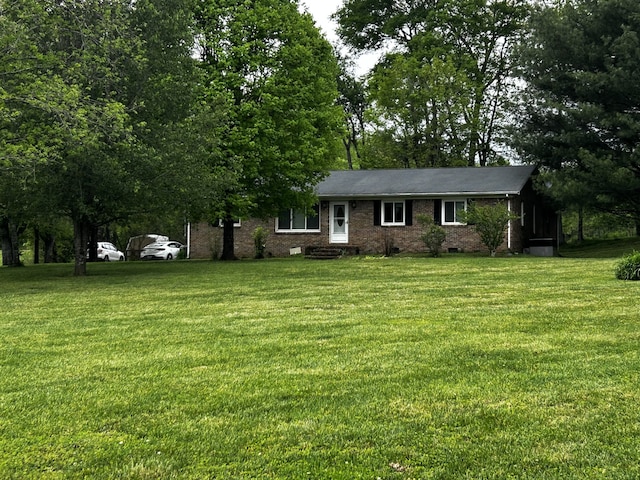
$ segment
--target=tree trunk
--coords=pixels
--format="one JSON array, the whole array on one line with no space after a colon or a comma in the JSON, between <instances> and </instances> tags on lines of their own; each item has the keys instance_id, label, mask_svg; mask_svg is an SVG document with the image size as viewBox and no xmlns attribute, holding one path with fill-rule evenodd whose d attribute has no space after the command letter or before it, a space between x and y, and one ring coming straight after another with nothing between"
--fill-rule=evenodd
<instances>
[{"instance_id":1,"label":"tree trunk","mask_svg":"<svg viewBox=\"0 0 640 480\"><path fill-rule=\"evenodd\" d=\"M345 148L346 156L348 164L348 168L349 170L353 170L353 166L351 150L351 143L350 139L343 138L342 141Z\"/></svg>"},{"instance_id":2,"label":"tree trunk","mask_svg":"<svg viewBox=\"0 0 640 480\"><path fill-rule=\"evenodd\" d=\"M98 261L97 246L97 228L93 227L90 227L88 235L87 245L88 247L88 255L89 253L88 260L90 262L94 262Z\"/></svg>"},{"instance_id":3,"label":"tree trunk","mask_svg":"<svg viewBox=\"0 0 640 480\"><path fill-rule=\"evenodd\" d=\"M34 258L33 260L34 264L39 264L40 258L40 235L39 230L36 226L34 229L34 248L33 250Z\"/></svg>"},{"instance_id":4,"label":"tree trunk","mask_svg":"<svg viewBox=\"0 0 640 480\"><path fill-rule=\"evenodd\" d=\"M578 215L577 236L577 240L578 244L582 244L584 240L584 211L582 207L579 207Z\"/></svg>"},{"instance_id":5,"label":"tree trunk","mask_svg":"<svg viewBox=\"0 0 640 480\"><path fill-rule=\"evenodd\" d=\"M87 245L91 229L91 224L85 218L81 219L73 219L74 235L74 276L85 276L87 272L86 269L87 260L86 256L87 252Z\"/></svg>"},{"instance_id":6,"label":"tree trunk","mask_svg":"<svg viewBox=\"0 0 640 480\"><path fill-rule=\"evenodd\" d=\"M220 260L234 260L236 259L234 251L234 219L227 216L223 222L223 250L221 255Z\"/></svg>"},{"instance_id":7,"label":"tree trunk","mask_svg":"<svg viewBox=\"0 0 640 480\"><path fill-rule=\"evenodd\" d=\"M55 236L48 234L43 235L44 249L44 262L45 264L49 263L53 263L57 262L57 256L56 249Z\"/></svg>"},{"instance_id":8,"label":"tree trunk","mask_svg":"<svg viewBox=\"0 0 640 480\"><path fill-rule=\"evenodd\" d=\"M15 267L24 265L23 264L20 259L19 236L20 233L17 226L8 218L3 218L0 222L0 231L2 254L2 265L7 266Z\"/></svg>"},{"instance_id":9,"label":"tree trunk","mask_svg":"<svg viewBox=\"0 0 640 480\"><path fill-rule=\"evenodd\" d=\"M476 97L474 104L471 122L471 128L467 163L470 168L476 166L476 157L478 150L480 139L480 134L479 130L482 101L482 94L477 92L476 93ZM486 161L483 165L481 160L480 165L482 167L486 166Z\"/></svg>"}]
</instances>

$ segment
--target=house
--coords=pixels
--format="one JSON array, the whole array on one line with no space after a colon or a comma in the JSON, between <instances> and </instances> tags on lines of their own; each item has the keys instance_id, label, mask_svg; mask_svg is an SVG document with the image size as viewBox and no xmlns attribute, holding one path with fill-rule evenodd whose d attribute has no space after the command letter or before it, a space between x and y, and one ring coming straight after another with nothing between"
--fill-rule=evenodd
<instances>
[{"instance_id":1,"label":"house","mask_svg":"<svg viewBox=\"0 0 640 480\"><path fill-rule=\"evenodd\" d=\"M533 188L533 178L536 171L534 166L503 166L478 168L472 167L453 168L334 171L317 186L318 204L311 210L290 209L282 211L278 217L267 220L243 219L236 224L235 237L235 254L240 257L250 257L254 255L253 231L260 225L269 231L265 252L269 256L285 256L300 252L310 253L315 249L338 249L344 252L362 254L380 254L392 252L419 253L427 250L421 239L423 229L416 217L421 214L429 216L447 232L443 248L445 252L473 252L486 250L473 227L459 222L458 213L468 207L470 200L483 204L503 201L520 219L510 222L500 252L528 252L546 255L552 254L558 238L558 217ZM199 224L190 226L189 243L191 258L214 258L222 251L222 228L208 224Z\"/></svg>"}]
</instances>

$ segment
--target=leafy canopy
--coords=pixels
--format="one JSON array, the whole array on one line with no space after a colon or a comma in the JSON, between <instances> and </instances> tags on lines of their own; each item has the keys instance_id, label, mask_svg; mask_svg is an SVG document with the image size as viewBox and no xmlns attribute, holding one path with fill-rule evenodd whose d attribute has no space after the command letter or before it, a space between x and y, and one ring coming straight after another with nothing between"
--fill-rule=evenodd
<instances>
[{"instance_id":1,"label":"leafy canopy","mask_svg":"<svg viewBox=\"0 0 640 480\"><path fill-rule=\"evenodd\" d=\"M296 2L285 0L226 0L217 2L204 2L199 5L198 20L200 64L205 76L209 95L224 98L228 117L224 134L221 164L228 173L223 201L211 208L210 217L226 219L224 257L232 258L232 219L250 216L264 217L276 214L280 209L298 206L310 206L315 200L314 187L327 173L338 157L338 141L344 128L341 109L336 105L338 66L330 44L322 37L309 15L300 13Z\"/></svg>"},{"instance_id":2,"label":"leafy canopy","mask_svg":"<svg viewBox=\"0 0 640 480\"><path fill-rule=\"evenodd\" d=\"M68 216L75 226L76 274L85 274L86 247L90 231L116 220L122 220L144 208L149 211L167 205L163 200L180 191L179 172L182 165L179 143L174 143L190 115L194 83L190 0L104 0L38 1L26 0L22 2L2 2L0 20L5 28L0 32L0 50L5 79L0 96L0 165L9 173L0 183L0 207L17 222L39 222L39 215L50 218ZM19 212L10 205L1 205L3 198L13 197L17 191L25 209Z\"/></svg>"},{"instance_id":3,"label":"leafy canopy","mask_svg":"<svg viewBox=\"0 0 640 480\"><path fill-rule=\"evenodd\" d=\"M521 49L521 75L528 85L523 97L523 106L518 115L523 121L514 135L514 142L525 159L540 165L546 174L544 180L549 191L563 207L575 205L593 208L633 218L640 227L640 157L637 148L640 142L640 86L637 81L640 68L640 4L633 0L578 0L551 7L539 8L532 19L530 35Z\"/></svg>"},{"instance_id":4,"label":"leafy canopy","mask_svg":"<svg viewBox=\"0 0 640 480\"><path fill-rule=\"evenodd\" d=\"M407 2L388 0L347 0L335 16L339 24L339 33L344 42L357 51L383 49L389 52L373 70L370 82L370 103L375 106L373 117L379 120L375 133L378 142L395 144L393 150L406 153L399 166L448 166L462 163L468 165L496 163L501 160L494 149L505 121L503 117L511 72L510 47L522 30L529 6L525 0L422 0Z\"/></svg>"}]
</instances>

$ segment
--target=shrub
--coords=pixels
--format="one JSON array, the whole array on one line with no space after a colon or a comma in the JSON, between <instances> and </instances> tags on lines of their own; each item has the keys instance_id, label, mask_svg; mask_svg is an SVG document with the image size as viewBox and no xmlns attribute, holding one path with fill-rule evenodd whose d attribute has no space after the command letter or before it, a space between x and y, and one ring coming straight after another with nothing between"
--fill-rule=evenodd
<instances>
[{"instance_id":1,"label":"shrub","mask_svg":"<svg viewBox=\"0 0 640 480\"><path fill-rule=\"evenodd\" d=\"M475 204L471 204L466 212L460 212L460 217L463 221L473 225L480 238L481 242L487 247L492 257L495 256L497 249L503 242L508 225L510 221L518 219L518 216L510 212L506 205L502 201L492 205L479 206Z\"/></svg>"},{"instance_id":2,"label":"shrub","mask_svg":"<svg viewBox=\"0 0 640 480\"><path fill-rule=\"evenodd\" d=\"M384 254L387 258L393 256L396 251L394 239L393 235L390 233L390 229L385 229L384 234L383 244Z\"/></svg>"},{"instance_id":3,"label":"shrub","mask_svg":"<svg viewBox=\"0 0 640 480\"><path fill-rule=\"evenodd\" d=\"M640 252L636 251L623 257L616 266L615 273L617 278L621 280L640 280Z\"/></svg>"},{"instance_id":4,"label":"shrub","mask_svg":"<svg viewBox=\"0 0 640 480\"><path fill-rule=\"evenodd\" d=\"M260 226L253 231L254 249L256 259L264 259L264 252L266 248L266 244L268 233L266 229Z\"/></svg>"},{"instance_id":5,"label":"shrub","mask_svg":"<svg viewBox=\"0 0 640 480\"><path fill-rule=\"evenodd\" d=\"M421 238L424 243L433 257L437 257L441 254L442 246L446 237L446 231L440 226L435 224L432 218L426 215L418 215L417 219L424 229Z\"/></svg>"}]
</instances>

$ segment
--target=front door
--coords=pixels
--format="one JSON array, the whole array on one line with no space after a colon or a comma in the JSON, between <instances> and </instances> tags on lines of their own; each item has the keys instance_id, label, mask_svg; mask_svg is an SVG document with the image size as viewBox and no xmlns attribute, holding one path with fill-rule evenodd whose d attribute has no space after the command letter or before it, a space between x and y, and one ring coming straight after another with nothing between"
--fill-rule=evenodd
<instances>
[{"instance_id":1,"label":"front door","mask_svg":"<svg viewBox=\"0 0 640 480\"><path fill-rule=\"evenodd\" d=\"M348 243L348 202L332 202L330 205L330 243Z\"/></svg>"}]
</instances>

